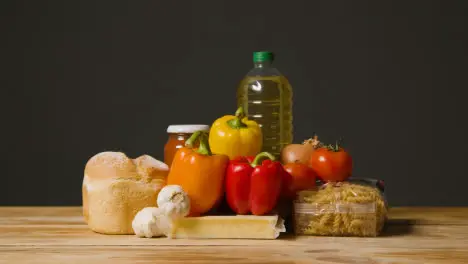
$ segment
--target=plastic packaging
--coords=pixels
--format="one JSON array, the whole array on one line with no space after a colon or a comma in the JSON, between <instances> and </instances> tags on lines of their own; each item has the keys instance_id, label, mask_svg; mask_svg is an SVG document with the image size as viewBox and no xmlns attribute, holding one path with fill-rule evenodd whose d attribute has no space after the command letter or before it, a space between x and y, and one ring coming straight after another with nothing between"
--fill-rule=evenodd
<instances>
[{"instance_id":1,"label":"plastic packaging","mask_svg":"<svg viewBox=\"0 0 468 264\"><path fill-rule=\"evenodd\" d=\"M237 95L238 106L242 106L249 119L257 122L262 129L263 135L262 151L266 151L271 153L278 157L283 147L293 142L292 88L287 78L283 75L273 66L274 56L273 52L254 52L253 56L254 68L250 70L238 86Z\"/></svg>"},{"instance_id":2,"label":"plastic packaging","mask_svg":"<svg viewBox=\"0 0 468 264\"><path fill-rule=\"evenodd\" d=\"M385 223L387 212L387 204L382 190L366 181L360 181L353 182L328 183L311 190L302 191L298 193L294 205L294 230L297 235L343 236L375 237L379 235Z\"/></svg>"}]
</instances>

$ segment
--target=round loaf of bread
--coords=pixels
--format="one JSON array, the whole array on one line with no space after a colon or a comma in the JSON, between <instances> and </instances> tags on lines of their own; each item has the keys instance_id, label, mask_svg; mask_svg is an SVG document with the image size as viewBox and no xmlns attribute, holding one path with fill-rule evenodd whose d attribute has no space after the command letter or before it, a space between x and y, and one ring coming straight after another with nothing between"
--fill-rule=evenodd
<instances>
[{"instance_id":1,"label":"round loaf of bread","mask_svg":"<svg viewBox=\"0 0 468 264\"><path fill-rule=\"evenodd\" d=\"M147 155L143 155L135 159L128 158L124 153L118 152L102 152L92 157L86 164L82 188L83 202L83 215L90 229L96 232L106 234L134 234L132 227L132 222L137 212L146 207L156 207L157 196L162 187L166 184L166 179L169 169L166 164Z\"/></svg>"}]
</instances>

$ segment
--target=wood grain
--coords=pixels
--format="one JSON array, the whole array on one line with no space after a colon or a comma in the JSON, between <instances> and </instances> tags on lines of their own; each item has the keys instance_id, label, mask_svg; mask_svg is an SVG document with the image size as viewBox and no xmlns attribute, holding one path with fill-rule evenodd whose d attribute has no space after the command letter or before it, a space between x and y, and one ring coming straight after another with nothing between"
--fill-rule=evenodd
<instances>
[{"instance_id":1,"label":"wood grain","mask_svg":"<svg viewBox=\"0 0 468 264\"><path fill-rule=\"evenodd\" d=\"M390 210L389 222L383 235L376 238L318 237L304 237L282 236L276 240L174 240L162 238L146 239L129 236L109 236L97 234L89 231L81 216L81 207L2 207L0 211L0 263L114 263L274 263L334 263L338 264L355 263L441 263L468 263L468 208L395 208Z\"/></svg>"}]
</instances>

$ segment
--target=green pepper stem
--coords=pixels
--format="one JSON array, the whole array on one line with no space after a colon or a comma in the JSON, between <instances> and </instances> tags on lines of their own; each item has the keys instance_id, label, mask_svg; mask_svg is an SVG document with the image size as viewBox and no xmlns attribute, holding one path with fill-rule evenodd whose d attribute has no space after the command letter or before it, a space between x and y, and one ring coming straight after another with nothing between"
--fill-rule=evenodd
<instances>
[{"instance_id":1,"label":"green pepper stem","mask_svg":"<svg viewBox=\"0 0 468 264\"><path fill-rule=\"evenodd\" d=\"M276 160L275 156L272 154L268 152L262 152L258 154L257 154L252 163L251 162L251 166L255 167L261 164L263 160L268 159L272 160L272 161Z\"/></svg>"},{"instance_id":2,"label":"green pepper stem","mask_svg":"<svg viewBox=\"0 0 468 264\"><path fill-rule=\"evenodd\" d=\"M240 106L235 113L235 118L228 120L227 122L230 127L234 129L238 129L247 127L247 125L246 124L242 122L242 120L245 116L245 113L242 106Z\"/></svg>"},{"instance_id":3,"label":"green pepper stem","mask_svg":"<svg viewBox=\"0 0 468 264\"><path fill-rule=\"evenodd\" d=\"M195 131L185 143L186 147L193 148L195 143L195 142L199 141L199 146L197 151L199 154L206 155L212 155L212 154L208 141L208 136L206 132L202 131Z\"/></svg>"}]
</instances>

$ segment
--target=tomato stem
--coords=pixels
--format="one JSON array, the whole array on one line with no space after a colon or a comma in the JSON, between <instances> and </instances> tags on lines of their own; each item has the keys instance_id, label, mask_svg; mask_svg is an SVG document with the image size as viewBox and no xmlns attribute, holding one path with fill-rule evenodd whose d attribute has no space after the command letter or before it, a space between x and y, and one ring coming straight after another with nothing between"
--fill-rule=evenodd
<instances>
[{"instance_id":1,"label":"tomato stem","mask_svg":"<svg viewBox=\"0 0 468 264\"><path fill-rule=\"evenodd\" d=\"M336 139L335 145L331 144L328 145L327 148L329 151L338 152L339 152L342 144L343 139L341 136L337 141Z\"/></svg>"}]
</instances>

